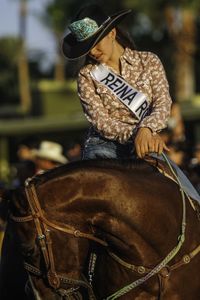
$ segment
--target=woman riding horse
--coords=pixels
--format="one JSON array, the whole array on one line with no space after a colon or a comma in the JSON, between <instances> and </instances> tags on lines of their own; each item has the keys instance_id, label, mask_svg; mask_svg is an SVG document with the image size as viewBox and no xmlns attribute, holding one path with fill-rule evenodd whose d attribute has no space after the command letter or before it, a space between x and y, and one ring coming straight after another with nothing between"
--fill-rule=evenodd
<instances>
[{"instance_id":1,"label":"woman riding horse","mask_svg":"<svg viewBox=\"0 0 200 300\"><path fill-rule=\"evenodd\" d=\"M169 92L169 87L164 69L161 62L157 56L151 52L137 51L129 36L124 34L117 26L125 17L131 13L131 10L122 11L110 16L106 15L98 5L87 5L81 9L68 27L68 31L62 42L62 48L64 56L70 60L77 60L81 58L85 59L84 65L80 70L78 76L78 94L85 114L91 125L83 150L83 159L110 158L120 158L124 159L137 157L144 158L146 154L156 153L156 160L162 160L161 154L165 150L169 150L159 133L166 125L170 115L171 99ZM174 164L176 170L182 185L187 194L192 198L200 202L200 196L181 170Z\"/></svg>"}]
</instances>

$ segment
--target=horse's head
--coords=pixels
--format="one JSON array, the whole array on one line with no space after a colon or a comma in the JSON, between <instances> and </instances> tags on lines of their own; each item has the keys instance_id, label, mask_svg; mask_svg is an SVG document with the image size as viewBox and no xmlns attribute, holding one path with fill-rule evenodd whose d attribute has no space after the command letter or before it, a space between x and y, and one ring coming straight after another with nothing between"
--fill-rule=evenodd
<instances>
[{"instance_id":1,"label":"horse's head","mask_svg":"<svg viewBox=\"0 0 200 300\"><path fill-rule=\"evenodd\" d=\"M30 276L30 284L36 299L48 300L73 299L95 299L92 289L84 275L90 254L91 241L109 246L98 252L93 279L93 287L98 299L115 299L116 290L119 299L119 288L126 286L126 290L120 290L125 299L156 299L160 291L159 279L163 276L161 267L167 262L172 263L171 271L182 263L182 255L189 253L191 257L200 250L199 241L199 221L194 216L194 211L180 194L178 185L158 172L152 167L146 164L104 164L91 161L73 165L69 164L33 178L23 190L16 192L13 198L11 210L13 215L12 217L17 231L25 261L25 266ZM187 208L187 238L181 250L181 255L177 257L176 253L180 247L180 232L184 224L184 218L185 204ZM171 299L175 296L174 290L180 279L181 283L185 279L176 275L174 281L170 278L166 299ZM191 298L182 296L187 292L180 287L176 295L181 295L180 299ZM199 295L199 282L193 289L193 295ZM127 283L134 282L134 289L130 288ZM199 264L193 265L198 275ZM94 269L92 260L91 265L90 270ZM193 239L193 243L191 248L191 235ZM103 238L107 243L103 242L99 237ZM158 274L159 280L154 275ZM135 285L142 282L140 286Z\"/></svg>"},{"instance_id":2,"label":"horse's head","mask_svg":"<svg viewBox=\"0 0 200 300\"><path fill-rule=\"evenodd\" d=\"M24 265L29 275L29 282L27 286L27 292L33 294L36 299L58 300L67 297L71 299L82 299L82 294L85 299L95 299L90 285L83 274L86 259L89 249L89 240L102 241L94 237L88 230L88 228L82 227L81 223L77 222L77 227L71 226L71 220L66 220L64 216L65 214L65 202L59 204L59 198L57 202L54 196L45 184L46 183L37 186L33 183L29 183L24 189L15 190L12 194L12 200L10 204L11 216L13 226L13 230L18 238L21 251L24 261ZM53 197L54 202L50 201Z\"/></svg>"}]
</instances>

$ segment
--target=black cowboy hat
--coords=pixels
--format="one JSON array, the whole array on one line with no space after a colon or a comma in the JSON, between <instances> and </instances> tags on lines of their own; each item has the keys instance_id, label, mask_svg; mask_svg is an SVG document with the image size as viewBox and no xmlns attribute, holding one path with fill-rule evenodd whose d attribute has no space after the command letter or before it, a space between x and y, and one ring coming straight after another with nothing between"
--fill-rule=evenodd
<instances>
[{"instance_id":1,"label":"black cowboy hat","mask_svg":"<svg viewBox=\"0 0 200 300\"><path fill-rule=\"evenodd\" d=\"M88 54L91 49L112 30L116 25L122 21L122 19L132 11L129 9L121 11L110 16L106 15L98 5L88 5L80 10L76 17L68 27L68 32L64 37L62 41L62 50L65 57L69 59L75 59L79 58Z\"/></svg>"}]
</instances>

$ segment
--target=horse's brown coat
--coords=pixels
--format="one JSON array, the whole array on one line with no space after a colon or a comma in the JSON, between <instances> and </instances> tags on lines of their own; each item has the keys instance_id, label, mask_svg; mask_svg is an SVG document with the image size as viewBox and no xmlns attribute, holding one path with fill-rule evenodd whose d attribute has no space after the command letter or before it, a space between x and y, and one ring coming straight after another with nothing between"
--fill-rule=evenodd
<instances>
[{"instance_id":1,"label":"horse's brown coat","mask_svg":"<svg viewBox=\"0 0 200 300\"><path fill-rule=\"evenodd\" d=\"M182 214L182 202L178 186L147 163L139 161L135 162L103 161L86 161L70 164L36 177L33 181L42 208L47 219L59 225L66 224L71 225L83 232L90 233L103 239L108 243L108 248L124 260L132 264L145 266L151 268L158 264L177 244L181 228ZM139 278L138 274L127 270L111 258L107 253L107 249L84 238L77 238L54 229L50 228L56 269L57 273L66 277L79 280L83 272L87 277L87 263L91 247L97 251L98 255L93 282L93 286L97 299L103 299L126 285ZM172 271L166 283L162 298L164 300L198 300L200 293L200 281L199 277L200 261L200 255L197 255L189 264ZM36 234L33 221L25 223L16 223L14 227L22 245L25 260L45 272L43 259L36 240ZM183 255L193 250L200 242L200 226L196 213L187 201L187 216L186 239L180 251L169 265L179 261ZM140 300L147 299L152 300L159 299L159 283L156 275L144 284L128 293L119 299ZM32 276L33 283L42 300L62 299L49 287L47 280ZM18 191L13 198L11 210L16 215L26 215L30 213L25 195ZM87 295L83 290L83 298L88 299ZM76 299L72 295L70 299Z\"/></svg>"}]
</instances>

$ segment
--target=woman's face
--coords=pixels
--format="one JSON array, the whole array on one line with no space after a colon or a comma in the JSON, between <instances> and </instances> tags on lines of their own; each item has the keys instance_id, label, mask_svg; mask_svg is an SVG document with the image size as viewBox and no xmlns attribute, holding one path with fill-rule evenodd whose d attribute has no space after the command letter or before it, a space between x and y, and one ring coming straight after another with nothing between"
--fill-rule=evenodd
<instances>
[{"instance_id":1,"label":"woman's face","mask_svg":"<svg viewBox=\"0 0 200 300\"><path fill-rule=\"evenodd\" d=\"M107 34L104 38L93 47L89 53L90 56L96 60L101 63L106 63L110 60L112 59L113 53L115 36L116 32L114 28L112 31Z\"/></svg>"}]
</instances>

